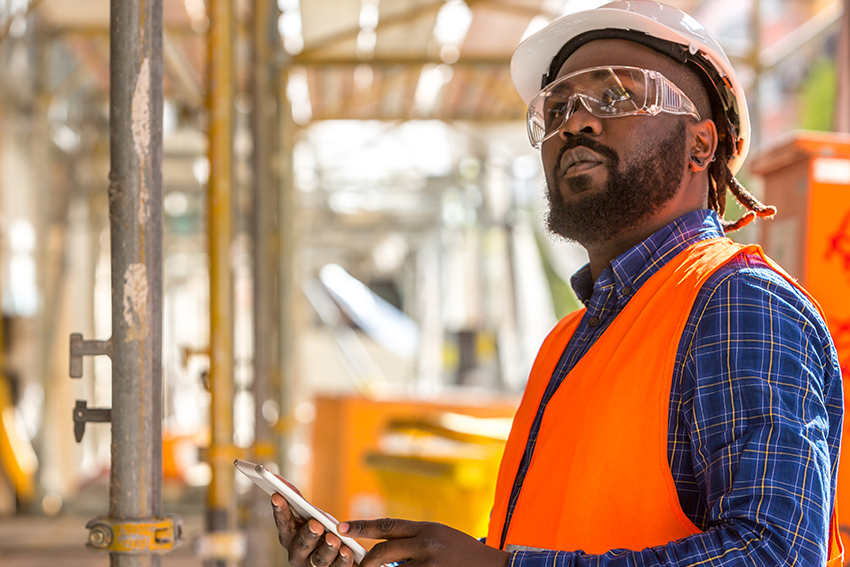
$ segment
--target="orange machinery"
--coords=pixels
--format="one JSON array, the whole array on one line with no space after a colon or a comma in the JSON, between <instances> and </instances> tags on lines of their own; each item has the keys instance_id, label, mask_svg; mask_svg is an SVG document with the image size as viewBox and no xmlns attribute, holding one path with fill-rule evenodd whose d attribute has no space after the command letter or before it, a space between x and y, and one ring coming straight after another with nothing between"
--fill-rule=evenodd
<instances>
[{"instance_id":1,"label":"orange machinery","mask_svg":"<svg viewBox=\"0 0 850 567\"><path fill-rule=\"evenodd\" d=\"M768 255L778 262L816 298L825 312L830 330L836 344L845 381L845 406L850 386L850 256L850 135L818 132L795 132L755 158L751 165L752 171L765 179L764 202L778 206L778 212L774 220L760 223L760 242ZM846 448L850 440L850 420L844 419L844 444L839 469L837 509L846 550L850 548L850 451Z\"/></svg>"},{"instance_id":2,"label":"orange machinery","mask_svg":"<svg viewBox=\"0 0 850 567\"><path fill-rule=\"evenodd\" d=\"M388 512L381 481L375 470L366 465L367 454L380 452L379 441L393 421L425 419L444 412L450 412L485 418L514 416L520 398L482 396L480 392L457 392L434 400L419 401L406 398L374 400L355 395L319 396L316 400L316 415L313 434L313 465L310 498L313 503L340 519L375 518Z\"/></svg>"}]
</instances>

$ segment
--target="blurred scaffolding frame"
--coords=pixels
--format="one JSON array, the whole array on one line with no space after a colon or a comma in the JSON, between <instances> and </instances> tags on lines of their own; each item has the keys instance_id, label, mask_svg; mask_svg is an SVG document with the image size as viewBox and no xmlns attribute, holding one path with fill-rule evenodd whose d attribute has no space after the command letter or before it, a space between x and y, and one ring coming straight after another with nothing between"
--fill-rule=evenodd
<instances>
[{"instance_id":1,"label":"blurred scaffolding frame","mask_svg":"<svg viewBox=\"0 0 850 567\"><path fill-rule=\"evenodd\" d=\"M431 70L446 64L439 51L417 53L390 53L380 48L369 57L351 49L363 28L361 24L319 33L305 33L305 48L299 55L283 54L276 28L277 7L273 1L255 0L236 4L251 11L251 19L237 13L233 18L239 37L249 36L254 65L235 71L238 95L225 95L217 89L212 93L223 96L222 109L234 119L234 98L252 91L252 192L249 230L253 249L253 337L254 445L246 450L257 460L282 463L286 459L287 425L294 401L292 394L294 323L295 270L293 260L296 250L293 184L291 177L293 140L296 128L284 93L292 70L299 67L311 89L312 121L335 119L407 120L414 116L450 121L467 120L485 123L521 119L524 110L512 92L507 67L509 48L493 56L485 53L462 54L451 64L453 79L442 92L439 102L429 110L415 109L417 84L426 65ZM162 66L169 95L180 102L180 111L196 123L203 123L203 59L196 50L204 42L202 29L189 22L168 25L163 33ZM46 36L72 42L86 37L85 45L77 46L84 59L55 89L73 89L91 70L95 76L105 60L102 43L107 31L102 25L77 27L51 24L43 28ZM429 36L443 2L385 2L381 4L382 15L373 32L403 35L412 28L414 37ZM541 1L522 5L502 1L468 0L466 4L474 14L470 35L487 33L481 22L499 22L503 14L521 14L526 20L539 14L551 15ZM256 564L269 558L267 538L254 536L271 527L262 521L268 514L266 499L252 493L247 534L247 555ZM229 353L231 360L210 373L213 386L233 384L233 335L210 344L211 353ZM232 430L214 438L208 457L221 462L221 471L229 470L229 457L247 449L234 447ZM213 229L213 222L221 220L228 211L210 214L210 237L223 237L220 262L226 272L232 267L232 236L228 229ZM365 99L354 92L362 66L369 66L369 88L373 98ZM214 395L221 405L213 416L233 416L233 396L224 391ZM232 485L221 498L209 499L210 516L224 503L236 498ZM306 18L314 18L324 3L305 0L301 8ZM224 162L215 155L210 143L212 187ZM213 317L211 334L234 325L232 319ZM30 3L30 19L46 6L56 8L58 0ZM432 269L428 259L439 252L423 248L422 270ZM113 313L123 312L123 292L113 296ZM235 530L235 508L228 508L228 531ZM48 94L33 112L46 114ZM211 308L223 307L225 300L211 296ZM216 26L217 15L209 10L210 26ZM265 413L280 415L280 419L265 419ZM846 89L841 104L849 105ZM267 413L269 400L277 409ZM221 137L232 145L232 134ZM113 268L113 279L123 272ZM844 8L845 25L850 16ZM61 274L61 266L50 273ZM513 250L511 240L505 250ZM374 241L366 237L359 243Z\"/></svg>"}]
</instances>

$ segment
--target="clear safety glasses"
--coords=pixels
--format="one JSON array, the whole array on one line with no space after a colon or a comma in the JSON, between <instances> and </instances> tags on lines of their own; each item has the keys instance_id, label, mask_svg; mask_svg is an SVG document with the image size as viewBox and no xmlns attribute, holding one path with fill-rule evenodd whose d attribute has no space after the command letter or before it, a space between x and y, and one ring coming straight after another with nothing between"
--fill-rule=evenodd
<instances>
[{"instance_id":1,"label":"clear safety glasses","mask_svg":"<svg viewBox=\"0 0 850 567\"><path fill-rule=\"evenodd\" d=\"M609 118L636 115L656 115L661 112L679 115L690 115L700 121L700 116L691 100L677 87L658 72L630 66L604 66L585 69L565 76L546 86L529 104L527 115L527 126L530 143L539 150L543 142L557 133L568 118L576 109L579 101L594 117Z\"/></svg>"}]
</instances>

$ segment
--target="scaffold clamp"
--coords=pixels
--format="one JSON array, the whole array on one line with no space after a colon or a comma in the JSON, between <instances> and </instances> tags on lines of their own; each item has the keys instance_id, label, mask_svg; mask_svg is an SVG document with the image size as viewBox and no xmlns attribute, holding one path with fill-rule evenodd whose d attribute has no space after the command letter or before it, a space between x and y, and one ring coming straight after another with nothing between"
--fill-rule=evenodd
<instances>
[{"instance_id":1,"label":"scaffold clamp","mask_svg":"<svg viewBox=\"0 0 850 567\"><path fill-rule=\"evenodd\" d=\"M139 554L166 554L182 543L182 519L178 516L170 514L163 517L158 517L135 520L119 520L106 517L100 517L90 520L85 527L90 530L86 546L92 551L98 553Z\"/></svg>"}]
</instances>

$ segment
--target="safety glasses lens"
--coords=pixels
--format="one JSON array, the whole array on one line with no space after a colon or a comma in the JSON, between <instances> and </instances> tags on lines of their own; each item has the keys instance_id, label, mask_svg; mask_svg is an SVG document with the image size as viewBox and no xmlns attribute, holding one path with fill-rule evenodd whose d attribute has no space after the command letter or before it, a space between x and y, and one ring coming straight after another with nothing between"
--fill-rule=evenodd
<instances>
[{"instance_id":1,"label":"safety glasses lens","mask_svg":"<svg viewBox=\"0 0 850 567\"><path fill-rule=\"evenodd\" d=\"M660 112L667 112L675 114L690 114L700 119L693 104L677 87L668 81L658 72L627 66L610 66L586 69L563 77L547 86L530 102L527 115L528 134L532 145L539 149L542 142L559 130L580 102L592 115L604 118L642 114L654 115Z\"/></svg>"}]
</instances>

